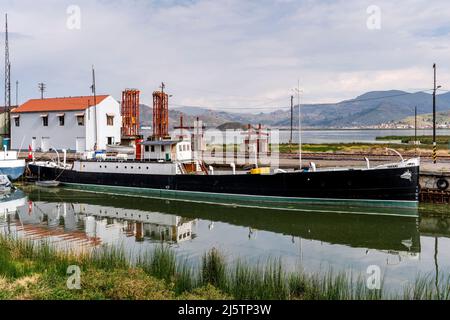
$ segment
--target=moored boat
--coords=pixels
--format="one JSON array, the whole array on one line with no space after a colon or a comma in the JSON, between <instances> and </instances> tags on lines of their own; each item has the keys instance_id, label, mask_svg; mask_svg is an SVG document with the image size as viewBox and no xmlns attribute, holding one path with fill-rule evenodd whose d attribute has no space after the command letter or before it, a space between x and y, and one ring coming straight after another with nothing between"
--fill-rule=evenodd
<instances>
[{"instance_id":1,"label":"moored boat","mask_svg":"<svg viewBox=\"0 0 450 320\"><path fill-rule=\"evenodd\" d=\"M192 159L189 141L147 141L143 143L146 147L143 160L104 159L78 160L71 165L46 162L33 162L29 164L30 172L42 180L58 180L64 185L81 190L139 196L174 199L178 200L217 203L232 205L304 211L313 210L315 205L328 205L331 211L367 214L402 215L417 216L419 185L418 187L420 159L411 159L373 167L353 168L317 169L312 165L309 170L286 172L270 170L253 170L254 175L249 172L237 173L213 174L202 161ZM393 207L400 210L384 210ZM170 150L165 153L160 150ZM371 208L362 210L362 207Z\"/></svg>"},{"instance_id":2,"label":"moored boat","mask_svg":"<svg viewBox=\"0 0 450 320\"><path fill-rule=\"evenodd\" d=\"M13 151L7 150L5 151L0 151L0 174L7 175L9 179L13 181L19 179L23 174L26 166L25 159L18 159L18 151Z\"/></svg>"},{"instance_id":3,"label":"moored boat","mask_svg":"<svg viewBox=\"0 0 450 320\"><path fill-rule=\"evenodd\" d=\"M58 187L60 183L59 181L51 180L47 180L45 181L37 181L35 182L36 186L43 187L51 188L56 187Z\"/></svg>"}]
</instances>

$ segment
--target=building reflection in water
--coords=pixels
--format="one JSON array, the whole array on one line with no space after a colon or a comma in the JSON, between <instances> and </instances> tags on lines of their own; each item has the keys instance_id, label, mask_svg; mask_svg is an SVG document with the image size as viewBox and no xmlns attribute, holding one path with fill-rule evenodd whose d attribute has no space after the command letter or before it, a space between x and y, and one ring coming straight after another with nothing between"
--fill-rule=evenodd
<instances>
[{"instance_id":1,"label":"building reflection in water","mask_svg":"<svg viewBox=\"0 0 450 320\"><path fill-rule=\"evenodd\" d=\"M64 243L66 247L72 248L97 246L103 244L113 244L122 237L133 238L137 242L147 241L162 242L170 244L178 244L195 238L196 219L188 219L178 216L140 210L118 208L87 204L65 203L54 203L29 200L23 192L19 198L12 201L0 202L0 208L4 221L5 233L16 233L20 236L33 240L47 239L51 242Z\"/></svg>"}]
</instances>

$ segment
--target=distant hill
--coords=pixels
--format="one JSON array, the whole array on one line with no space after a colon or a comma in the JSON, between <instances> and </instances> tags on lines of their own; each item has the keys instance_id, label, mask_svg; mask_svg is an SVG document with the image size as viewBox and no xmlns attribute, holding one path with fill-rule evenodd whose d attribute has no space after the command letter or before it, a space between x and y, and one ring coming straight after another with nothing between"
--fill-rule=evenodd
<instances>
[{"instance_id":1,"label":"distant hill","mask_svg":"<svg viewBox=\"0 0 450 320\"><path fill-rule=\"evenodd\" d=\"M336 128L375 125L384 123L400 121L414 114L414 106L418 107L418 114L429 114L432 109L432 95L427 93L409 93L397 90L375 91L366 93L355 98L337 103L319 104L309 104L301 105L302 117L302 126L316 128ZM285 108L266 113L234 113L203 108L187 107L171 108L169 113L170 125L174 126L178 124L180 115L184 114L184 123L191 126L198 116L208 127L216 127L228 122L238 122L244 124L250 123L255 124L260 123L266 126L281 128L286 128L290 126L290 108ZM442 112L450 111L450 93L437 95L437 111ZM152 111L151 107L142 104L141 111L141 124L151 126L151 117ZM298 106L294 107L294 124L298 124Z\"/></svg>"},{"instance_id":2,"label":"distant hill","mask_svg":"<svg viewBox=\"0 0 450 320\"><path fill-rule=\"evenodd\" d=\"M247 129L247 125L237 122L228 122L218 126L217 129L222 130L220 131L231 130L245 130Z\"/></svg>"},{"instance_id":3,"label":"distant hill","mask_svg":"<svg viewBox=\"0 0 450 320\"><path fill-rule=\"evenodd\" d=\"M418 115L417 120L417 125L419 128L422 127L431 127L433 119L432 114L424 114L422 115ZM436 122L438 126L443 125L450 126L450 111L446 111L448 112L440 112L436 114ZM414 127L415 123L415 116L411 116L397 122L397 124L402 125L407 125L411 127Z\"/></svg>"}]
</instances>

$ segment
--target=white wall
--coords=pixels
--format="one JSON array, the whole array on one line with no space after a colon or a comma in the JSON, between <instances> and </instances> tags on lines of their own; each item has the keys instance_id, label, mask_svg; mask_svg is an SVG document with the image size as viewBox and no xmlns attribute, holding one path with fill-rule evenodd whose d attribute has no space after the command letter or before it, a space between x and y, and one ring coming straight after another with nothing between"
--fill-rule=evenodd
<instances>
[{"instance_id":1,"label":"white wall","mask_svg":"<svg viewBox=\"0 0 450 320\"><path fill-rule=\"evenodd\" d=\"M188 160L192 160L191 142L189 141L185 142L179 142L176 147L176 156L177 160L181 161Z\"/></svg>"},{"instance_id":2,"label":"white wall","mask_svg":"<svg viewBox=\"0 0 450 320\"><path fill-rule=\"evenodd\" d=\"M99 123L99 133L100 149L106 149L107 141L107 137L113 137L114 144L120 144L121 140L121 131L122 121L120 111L120 105L115 99L110 96L101 102L98 109L99 113L98 119ZM114 126L108 126L107 124L107 114L114 114Z\"/></svg>"},{"instance_id":3,"label":"white wall","mask_svg":"<svg viewBox=\"0 0 450 320\"><path fill-rule=\"evenodd\" d=\"M86 142L86 150L93 150L94 148L96 135L94 122L96 118L94 114L95 108L91 107L86 110L53 112L11 113L11 149L16 150L20 149L24 150L28 150L28 145L32 145L32 138L36 138L35 148L41 148L43 138L50 137L49 146L58 150L65 149L76 151L76 142L77 138L85 138ZM121 122L120 109L119 103L110 96L97 105L98 140L99 144L97 149L106 149L107 137L114 137L115 143L120 143ZM85 113L85 126L78 126L76 114ZM114 114L114 126L107 126L107 114ZM65 122L64 126L59 126L59 120L57 114L65 113ZM48 126L44 127L42 121L41 114L48 114ZM20 126L16 128L14 116L20 115Z\"/></svg>"},{"instance_id":4,"label":"white wall","mask_svg":"<svg viewBox=\"0 0 450 320\"><path fill-rule=\"evenodd\" d=\"M42 138L50 137L49 146L53 148L60 149L66 148L75 151L76 143L76 137L85 137L85 126L78 126L76 114L82 113L82 111L66 111L64 112L43 112L12 114L11 121L11 149L16 150L27 150L29 145L32 145L32 140L34 136L36 139L36 148L40 148L42 143ZM65 113L65 121L64 126L59 126L59 120L57 114ZM41 114L48 114L48 126L44 128ZM14 118L12 118L18 114L20 118L20 126L16 127Z\"/></svg>"},{"instance_id":5,"label":"white wall","mask_svg":"<svg viewBox=\"0 0 450 320\"><path fill-rule=\"evenodd\" d=\"M176 172L176 165L170 162L162 163L138 162L129 163L127 162L121 162L99 161L92 162L86 161L75 161L74 164L73 169L77 171L84 172L107 173L113 172L115 173L138 174L164 174L162 175L175 174Z\"/></svg>"},{"instance_id":6,"label":"white wall","mask_svg":"<svg viewBox=\"0 0 450 320\"><path fill-rule=\"evenodd\" d=\"M144 159L159 160L165 160L168 153L172 161L177 160L179 161L192 160L191 141L182 141L172 145L165 145L165 151L162 153L160 145L155 145L153 153L151 150L151 146L144 146ZM145 151L145 147L148 147L149 151Z\"/></svg>"},{"instance_id":7,"label":"white wall","mask_svg":"<svg viewBox=\"0 0 450 320\"><path fill-rule=\"evenodd\" d=\"M121 139L121 124L122 124L120 112L120 104L113 98L110 96L97 105L97 108L92 107L88 109L89 113L86 119L88 119L86 129L86 135L87 139L86 142L87 150L93 150L95 144L96 130L98 134L98 144L97 149L106 149L107 141L107 137L114 137L114 143L120 143ZM107 114L114 114L114 126L107 126ZM95 120L97 117L97 128L95 128Z\"/></svg>"},{"instance_id":8,"label":"white wall","mask_svg":"<svg viewBox=\"0 0 450 320\"><path fill-rule=\"evenodd\" d=\"M160 145L153 145L154 149L153 153L151 150L152 146L147 146L143 146L144 154L144 159L159 160L166 160L168 154L169 159L174 160L172 156L172 148L174 148L174 146L170 145L165 145L164 147L164 151L162 151L162 146ZM147 147L149 151L145 151Z\"/></svg>"}]
</instances>

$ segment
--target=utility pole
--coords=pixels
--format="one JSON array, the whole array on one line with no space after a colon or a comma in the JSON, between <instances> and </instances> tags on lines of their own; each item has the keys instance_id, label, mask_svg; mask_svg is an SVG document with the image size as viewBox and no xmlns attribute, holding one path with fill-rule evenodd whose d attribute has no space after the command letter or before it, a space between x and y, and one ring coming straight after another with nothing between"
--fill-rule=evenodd
<instances>
[{"instance_id":1,"label":"utility pole","mask_svg":"<svg viewBox=\"0 0 450 320\"><path fill-rule=\"evenodd\" d=\"M295 96L291 95L291 105L290 122L290 138L289 143L292 144L293 136L293 103L294 97Z\"/></svg>"},{"instance_id":2,"label":"utility pole","mask_svg":"<svg viewBox=\"0 0 450 320\"><path fill-rule=\"evenodd\" d=\"M442 86L436 86L436 64L433 64L434 76L433 96L433 155L432 153L433 163L436 164L437 162L437 152L436 133L436 90Z\"/></svg>"},{"instance_id":3,"label":"utility pole","mask_svg":"<svg viewBox=\"0 0 450 320\"><path fill-rule=\"evenodd\" d=\"M415 141L414 139L415 148L416 156L417 154L417 142L418 144L417 139L417 106L415 106L415 115L414 113L415 125L414 127L415 131Z\"/></svg>"},{"instance_id":4,"label":"utility pole","mask_svg":"<svg viewBox=\"0 0 450 320\"><path fill-rule=\"evenodd\" d=\"M40 83L38 83L38 87L41 93L41 99L44 99L44 93L46 89L46 84L42 82Z\"/></svg>"},{"instance_id":5,"label":"utility pole","mask_svg":"<svg viewBox=\"0 0 450 320\"><path fill-rule=\"evenodd\" d=\"M19 81L16 81L16 104L17 108L19 106L18 101L18 95L19 85Z\"/></svg>"},{"instance_id":6,"label":"utility pole","mask_svg":"<svg viewBox=\"0 0 450 320\"><path fill-rule=\"evenodd\" d=\"M298 86L293 90L296 92L297 96L297 100L299 112L299 124L298 122L299 128L299 160L300 170L302 170L302 134L301 115L300 94L301 93L300 86L300 80L298 80Z\"/></svg>"}]
</instances>

